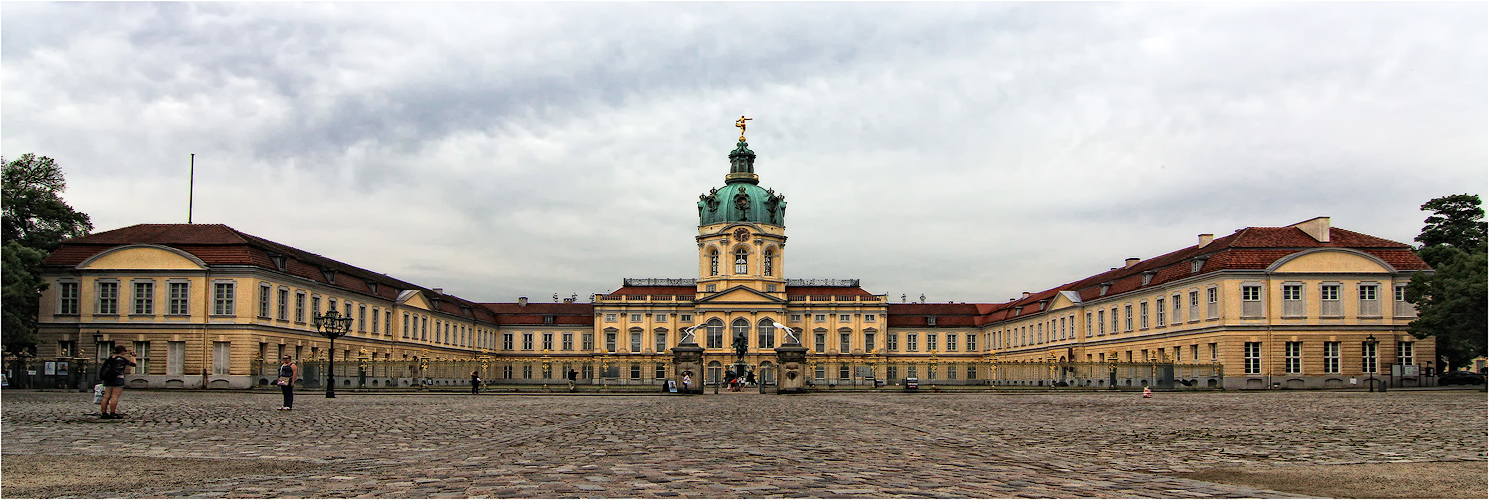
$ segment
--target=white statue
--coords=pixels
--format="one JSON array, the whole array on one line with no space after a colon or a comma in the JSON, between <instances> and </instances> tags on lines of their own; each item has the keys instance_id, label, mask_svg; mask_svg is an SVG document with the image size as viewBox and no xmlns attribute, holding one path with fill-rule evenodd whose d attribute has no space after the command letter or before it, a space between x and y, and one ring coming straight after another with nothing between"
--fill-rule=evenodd
<instances>
[{"instance_id":1,"label":"white statue","mask_svg":"<svg viewBox=\"0 0 1489 500\"><path fill-rule=\"evenodd\" d=\"M788 343L793 344L800 344L799 338L795 334L793 329L782 324L778 322L773 322L773 326L777 329L785 330L786 334L788 338Z\"/></svg>"},{"instance_id":2,"label":"white statue","mask_svg":"<svg viewBox=\"0 0 1489 500\"><path fill-rule=\"evenodd\" d=\"M695 325L687 328L682 331L683 335L679 342L681 344L696 343L694 331L699 328L703 325Z\"/></svg>"}]
</instances>

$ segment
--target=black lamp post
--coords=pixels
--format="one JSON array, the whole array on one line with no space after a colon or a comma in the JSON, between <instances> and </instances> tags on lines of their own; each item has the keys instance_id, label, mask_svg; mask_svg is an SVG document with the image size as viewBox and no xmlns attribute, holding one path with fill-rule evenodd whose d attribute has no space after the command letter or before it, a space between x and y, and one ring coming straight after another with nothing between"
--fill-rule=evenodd
<instances>
[{"instance_id":1,"label":"black lamp post","mask_svg":"<svg viewBox=\"0 0 1489 500\"><path fill-rule=\"evenodd\" d=\"M1377 361L1379 356L1376 337L1371 333L1366 340L1371 350L1369 358L1369 362L1366 368L1370 369L1369 376L1369 392L1376 392L1376 388L1374 375L1376 368Z\"/></svg>"},{"instance_id":2,"label":"black lamp post","mask_svg":"<svg viewBox=\"0 0 1489 500\"><path fill-rule=\"evenodd\" d=\"M326 398L335 398L334 363L334 343L335 339L345 334L348 330L353 318L348 314L343 316L333 309L322 315L314 317L314 323L321 335L330 340L330 347L327 353L328 362L327 369L327 375Z\"/></svg>"}]
</instances>

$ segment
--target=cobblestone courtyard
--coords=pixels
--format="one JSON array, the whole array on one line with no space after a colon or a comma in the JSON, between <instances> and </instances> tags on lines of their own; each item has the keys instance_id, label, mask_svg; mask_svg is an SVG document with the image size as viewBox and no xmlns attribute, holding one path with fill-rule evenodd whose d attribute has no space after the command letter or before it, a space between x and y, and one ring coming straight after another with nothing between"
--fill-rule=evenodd
<instances>
[{"instance_id":1,"label":"cobblestone courtyard","mask_svg":"<svg viewBox=\"0 0 1489 500\"><path fill-rule=\"evenodd\" d=\"M278 393L127 391L121 406L126 420L97 420L90 393L3 392L3 461L54 460L61 478L41 483L7 465L3 496L208 497L898 497L1286 497L1299 495L1179 477L1220 467L1269 467L1450 461L1484 470L1486 453L1486 396L1480 391L1163 393L1146 400L1133 393L819 394L790 397L743 392L700 396L582 395L344 394L330 401L315 393L299 393L295 412L280 412ZM65 456L121 456L121 468L155 467L152 480L84 484L66 469ZM1425 464L1412 480L1430 484L1437 464ZM1474 491L1472 482L1461 497L1484 497L1482 479Z\"/></svg>"}]
</instances>

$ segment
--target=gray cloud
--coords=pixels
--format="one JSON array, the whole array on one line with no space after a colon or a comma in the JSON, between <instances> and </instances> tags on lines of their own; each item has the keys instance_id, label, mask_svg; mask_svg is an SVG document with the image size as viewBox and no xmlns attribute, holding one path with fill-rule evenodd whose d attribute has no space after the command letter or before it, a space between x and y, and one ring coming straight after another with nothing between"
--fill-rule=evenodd
<instances>
[{"instance_id":1,"label":"gray cloud","mask_svg":"<svg viewBox=\"0 0 1489 500\"><path fill-rule=\"evenodd\" d=\"M67 168L73 204L92 214L100 229L184 219L186 154L198 153L197 220L212 221L479 300L608 291L626 276L688 276L695 271L696 195L722 183L739 113L756 117L749 134L763 185L788 195L791 276L863 278L869 290L941 300L998 300L1098 273L1132 255L1147 257L1191 244L1195 234L1330 216L1342 227L1408 242L1421 225L1420 202L1448 193L1484 191L1489 120L1484 4L754 4L435 4L7 3L0 21L3 141L6 155L34 152L55 157Z\"/></svg>"}]
</instances>

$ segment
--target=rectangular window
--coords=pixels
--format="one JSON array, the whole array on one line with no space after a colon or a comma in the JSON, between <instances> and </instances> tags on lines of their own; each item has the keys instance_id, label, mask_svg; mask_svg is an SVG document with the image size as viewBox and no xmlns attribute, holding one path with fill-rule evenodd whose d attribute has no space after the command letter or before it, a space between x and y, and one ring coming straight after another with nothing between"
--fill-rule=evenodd
<instances>
[{"instance_id":1,"label":"rectangular window","mask_svg":"<svg viewBox=\"0 0 1489 500\"><path fill-rule=\"evenodd\" d=\"M1334 284L1325 284L1320 286L1320 317L1342 317L1343 313L1339 293L1340 289L1340 285Z\"/></svg>"},{"instance_id":2,"label":"rectangular window","mask_svg":"<svg viewBox=\"0 0 1489 500\"><path fill-rule=\"evenodd\" d=\"M845 364L840 364L839 367L838 379L841 381L851 379L851 371L849 366Z\"/></svg>"},{"instance_id":3,"label":"rectangular window","mask_svg":"<svg viewBox=\"0 0 1489 500\"><path fill-rule=\"evenodd\" d=\"M642 316L642 314L631 314L630 317L630 322L635 323L639 323L643 321Z\"/></svg>"},{"instance_id":4,"label":"rectangular window","mask_svg":"<svg viewBox=\"0 0 1489 500\"><path fill-rule=\"evenodd\" d=\"M134 348L137 366L133 369L135 374L150 374L150 342L146 341L135 341Z\"/></svg>"},{"instance_id":5,"label":"rectangular window","mask_svg":"<svg viewBox=\"0 0 1489 500\"><path fill-rule=\"evenodd\" d=\"M946 336L946 351L958 351L959 336L954 333L948 333ZM972 335L968 335L969 340Z\"/></svg>"},{"instance_id":6,"label":"rectangular window","mask_svg":"<svg viewBox=\"0 0 1489 500\"><path fill-rule=\"evenodd\" d=\"M898 378L898 368L895 366L887 366L886 369L886 379L891 381Z\"/></svg>"},{"instance_id":7,"label":"rectangular window","mask_svg":"<svg viewBox=\"0 0 1489 500\"><path fill-rule=\"evenodd\" d=\"M1132 305L1128 304L1124 306L1124 323L1125 331L1130 332L1134 330L1133 325L1133 310Z\"/></svg>"},{"instance_id":8,"label":"rectangular window","mask_svg":"<svg viewBox=\"0 0 1489 500\"><path fill-rule=\"evenodd\" d=\"M1397 355L1397 363L1401 365L1414 365L1414 342L1406 341L1397 343L1398 350Z\"/></svg>"},{"instance_id":9,"label":"rectangular window","mask_svg":"<svg viewBox=\"0 0 1489 500\"><path fill-rule=\"evenodd\" d=\"M873 352L877 347L876 340L876 336L874 332L870 331L866 331L864 334L864 352Z\"/></svg>"},{"instance_id":10,"label":"rectangular window","mask_svg":"<svg viewBox=\"0 0 1489 500\"><path fill-rule=\"evenodd\" d=\"M549 332L542 333L542 348L549 351L553 350L553 333Z\"/></svg>"},{"instance_id":11,"label":"rectangular window","mask_svg":"<svg viewBox=\"0 0 1489 500\"><path fill-rule=\"evenodd\" d=\"M522 335L522 350L530 351L533 350L534 343L533 333L529 332L524 332Z\"/></svg>"},{"instance_id":12,"label":"rectangular window","mask_svg":"<svg viewBox=\"0 0 1489 500\"><path fill-rule=\"evenodd\" d=\"M594 350L594 333L586 332L581 334L581 351L590 352Z\"/></svg>"},{"instance_id":13,"label":"rectangular window","mask_svg":"<svg viewBox=\"0 0 1489 500\"><path fill-rule=\"evenodd\" d=\"M218 315L231 315L235 314L234 299L235 283L214 283L214 301L213 314Z\"/></svg>"},{"instance_id":14,"label":"rectangular window","mask_svg":"<svg viewBox=\"0 0 1489 500\"><path fill-rule=\"evenodd\" d=\"M795 322L801 322L803 316L800 314L792 314L788 317L790 317L790 321Z\"/></svg>"},{"instance_id":15,"label":"rectangular window","mask_svg":"<svg viewBox=\"0 0 1489 500\"><path fill-rule=\"evenodd\" d=\"M63 315L75 315L79 314L79 306L80 290L79 283L75 282L61 282L59 285L59 301L57 313Z\"/></svg>"},{"instance_id":16,"label":"rectangular window","mask_svg":"<svg viewBox=\"0 0 1489 500\"><path fill-rule=\"evenodd\" d=\"M277 295L276 319L283 321L288 319L289 292L288 289L279 289Z\"/></svg>"},{"instance_id":17,"label":"rectangular window","mask_svg":"<svg viewBox=\"0 0 1489 500\"><path fill-rule=\"evenodd\" d=\"M840 314L839 317L839 321L842 322L850 322L851 320L851 315L845 314Z\"/></svg>"},{"instance_id":18,"label":"rectangular window","mask_svg":"<svg viewBox=\"0 0 1489 500\"><path fill-rule=\"evenodd\" d=\"M1362 342L1362 372L1367 373L1377 373L1377 352L1378 342Z\"/></svg>"},{"instance_id":19,"label":"rectangular window","mask_svg":"<svg viewBox=\"0 0 1489 500\"><path fill-rule=\"evenodd\" d=\"M225 376L230 374L230 342L213 342L213 375Z\"/></svg>"},{"instance_id":20,"label":"rectangular window","mask_svg":"<svg viewBox=\"0 0 1489 500\"><path fill-rule=\"evenodd\" d=\"M1166 326L1166 320L1165 299L1159 298L1155 300L1156 326L1161 328Z\"/></svg>"},{"instance_id":21,"label":"rectangular window","mask_svg":"<svg viewBox=\"0 0 1489 500\"><path fill-rule=\"evenodd\" d=\"M886 337L886 350L891 351L898 351L899 348L898 343L898 333L889 333Z\"/></svg>"},{"instance_id":22,"label":"rectangular window","mask_svg":"<svg viewBox=\"0 0 1489 500\"><path fill-rule=\"evenodd\" d=\"M668 350L667 338L668 334L664 331L658 331L654 333L655 352L660 353L664 353ZM664 376L658 378L666 378Z\"/></svg>"},{"instance_id":23,"label":"rectangular window","mask_svg":"<svg viewBox=\"0 0 1489 500\"><path fill-rule=\"evenodd\" d=\"M934 333L926 333L926 343L927 351L933 351L938 350L938 334Z\"/></svg>"},{"instance_id":24,"label":"rectangular window","mask_svg":"<svg viewBox=\"0 0 1489 500\"><path fill-rule=\"evenodd\" d=\"M814 376L816 380L825 380L826 370L825 365L817 364L814 370Z\"/></svg>"},{"instance_id":25,"label":"rectangular window","mask_svg":"<svg viewBox=\"0 0 1489 500\"><path fill-rule=\"evenodd\" d=\"M367 309L365 305L358 305L357 316L357 332L367 332L366 322L367 318Z\"/></svg>"},{"instance_id":26,"label":"rectangular window","mask_svg":"<svg viewBox=\"0 0 1489 500\"><path fill-rule=\"evenodd\" d=\"M139 315L153 315L153 305L154 283L149 281L144 282L133 282L133 303L132 314Z\"/></svg>"},{"instance_id":27,"label":"rectangular window","mask_svg":"<svg viewBox=\"0 0 1489 500\"><path fill-rule=\"evenodd\" d=\"M563 351L573 351L573 334L568 332L562 334L561 339L561 347Z\"/></svg>"},{"instance_id":28,"label":"rectangular window","mask_svg":"<svg viewBox=\"0 0 1489 500\"><path fill-rule=\"evenodd\" d=\"M1194 322L1200 320L1199 297L1199 291L1191 291L1189 294L1189 321Z\"/></svg>"},{"instance_id":29,"label":"rectangular window","mask_svg":"<svg viewBox=\"0 0 1489 500\"><path fill-rule=\"evenodd\" d=\"M384 327L383 329L390 338L393 334L391 324L392 315L393 317L392 311L387 311L384 315Z\"/></svg>"},{"instance_id":30,"label":"rectangular window","mask_svg":"<svg viewBox=\"0 0 1489 500\"><path fill-rule=\"evenodd\" d=\"M1214 287L1207 288L1207 319L1218 319L1219 315L1219 311L1218 288Z\"/></svg>"},{"instance_id":31,"label":"rectangular window","mask_svg":"<svg viewBox=\"0 0 1489 500\"><path fill-rule=\"evenodd\" d=\"M404 312L402 316L402 338L409 338L410 330L410 317L409 313Z\"/></svg>"},{"instance_id":32,"label":"rectangular window","mask_svg":"<svg viewBox=\"0 0 1489 500\"><path fill-rule=\"evenodd\" d=\"M606 323L612 323L617 322L617 313L606 313L604 319Z\"/></svg>"},{"instance_id":33,"label":"rectangular window","mask_svg":"<svg viewBox=\"0 0 1489 500\"><path fill-rule=\"evenodd\" d=\"M840 332L840 337L839 352L846 353L851 352L851 333L847 332Z\"/></svg>"},{"instance_id":34,"label":"rectangular window","mask_svg":"<svg viewBox=\"0 0 1489 500\"><path fill-rule=\"evenodd\" d=\"M653 320L657 322L664 322L668 320L668 315L664 313L660 313L658 314L654 314Z\"/></svg>"},{"instance_id":35,"label":"rectangular window","mask_svg":"<svg viewBox=\"0 0 1489 500\"><path fill-rule=\"evenodd\" d=\"M1148 302L1144 301L1139 303L1140 315L1140 327L1145 330L1149 328L1149 306Z\"/></svg>"},{"instance_id":36,"label":"rectangular window","mask_svg":"<svg viewBox=\"0 0 1489 500\"><path fill-rule=\"evenodd\" d=\"M514 350L514 333L503 333L502 349L507 350Z\"/></svg>"},{"instance_id":37,"label":"rectangular window","mask_svg":"<svg viewBox=\"0 0 1489 500\"><path fill-rule=\"evenodd\" d=\"M298 323L305 323L305 316L306 294L302 291L298 292L296 292L295 301L295 306L294 321ZM406 330L405 332L405 338L406 336Z\"/></svg>"},{"instance_id":38,"label":"rectangular window","mask_svg":"<svg viewBox=\"0 0 1489 500\"><path fill-rule=\"evenodd\" d=\"M380 310L377 308L373 308L371 311L371 333L376 336L379 332L379 316Z\"/></svg>"},{"instance_id":39,"label":"rectangular window","mask_svg":"<svg viewBox=\"0 0 1489 500\"><path fill-rule=\"evenodd\" d=\"M1340 350L1341 342L1324 342L1323 369L1325 373L1335 374L1340 373Z\"/></svg>"},{"instance_id":40,"label":"rectangular window","mask_svg":"<svg viewBox=\"0 0 1489 500\"><path fill-rule=\"evenodd\" d=\"M1261 374L1261 342L1246 342L1244 345L1244 368L1246 374Z\"/></svg>"},{"instance_id":41,"label":"rectangular window","mask_svg":"<svg viewBox=\"0 0 1489 500\"><path fill-rule=\"evenodd\" d=\"M826 353L826 332L815 332L815 347L817 353Z\"/></svg>"},{"instance_id":42,"label":"rectangular window","mask_svg":"<svg viewBox=\"0 0 1489 500\"><path fill-rule=\"evenodd\" d=\"M631 380L638 380L642 378L641 373L642 372L640 363L634 363L630 365L629 375Z\"/></svg>"},{"instance_id":43,"label":"rectangular window","mask_svg":"<svg viewBox=\"0 0 1489 500\"><path fill-rule=\"evenodd\" d=\"M867 322L876 322L876 314L865 314L864 317L864 321Z\"/></svg>"},{"instance_id":44,"label":"rectangular window","mask_svg":"<svg viewBox=\"0 0 1489 500\"><path fill-rule=\"evenodd\" d=\"M1284 350L1285 372L1291 374L1295 374L1302 373L1302 342L1284 342Z\"/></svg>"},{"instance_id":45,"label":"rectangular window","mask_svg":"<svg viewBox=\"0 0 1489 500\"><path fill-rule=\"evenodd\" d=\"M640 331L632 331L630 334L629 352L636 353L641 352L641 347L643 343L643 333Z\"/></svg>"},{"instance_id":46,"label":"rectangular window","mask_svg":"<svg viewBox=\"0 0 1489 500\"><path fill-rule=\"evenodd\" d=\"M270 317L270 285L266 283L261 283L259 289L259 304L258 317L266 319Z\"/></svg>"},{"instance_id":47,"label":"rectangular window","mask_svg":"<svg viewBox=\"0 0 1489 500\"><path fill-rule=\"evenodd\" d=\"M605 333L605 350L612 353L616 351L618 331L608 330Z\"/></svg>"},{"instance_id":48,"label":"rectangular window","mask_svg":"<svg viewBox=\"0 0 1489 500\"><path fill-rule=\"evenodd\" d=\"M1394 288L1394 306L1393 315L1399 317L1414 317L1416 314L1415 305L1406 300L1406 286L1397 284Z\"/></svg>"},{"instance_id":49,"label":"rectangular window","mask_svg":"<svg viewBox=\"0 0 1489 500\"><path fill-rule=\"evenodd\" d=\"M1097 331L1099 335L1105 335L1106 331L1105 320L1105 310L1097 310Z\"/></svg>"},{"instance_id":50,"label":"rectangular window","mask_svg":"<svg viewBox=\"0 0 1489 500\"><path fill-rule=\"evenodd\" d=\"M1212 362L1218 361L1218 343L1209 343L1210 358Z\"/></svg>"},{"instance_id":51,"label":"rectangular window","mask_svg":"<svg viewBox=\"0 0 1489 500\"><path fill-rule=\"evenodd\" d=\"M1378 286L1373 284L1361 284L1359 287L1359 296L1360 298L1358 315L1362 317L1377 317L1381 316L1380 303L1377 296Z\"/></svg>"},{"instance_id":52,"label":"rectangular window","mask_svg":"<svg viewBox=\"0 0 1489 500\"><path fill-rule=\"evenodd\" d=\"M976 352L978 349L978 345L977 336L974 334L969 334L965 336L966 346L966 350L970 352Z\"/></svg>"},{"instance_id":53,"label":"rectangular window","mask_svg":"<svg viewBox=\"0 0 1489 500\"><path fill-rule=\"evenodd\" d=\"M691 323L693 320L691 314L679 314L679 321L685 323Z\"/></svg>"},{"instance_id":54,"label":"rectangular window","mask_svg":"<svg viewBox=\"0 0 1489 500\"><path fill-rule=\"evenodd\" d=\"M816 314L818 315L814 315L814 322L821 323L826 321L826 315L822 314Z\"/></svg>"},{"instance_id":55,"label":"rectangular window","mask_svg":"<svg viewBox=\"0 0 1489 500\"><path fill-rule=\"evenodd\" d=\"M1085 331L1088 338L1093 335L1094 329L1094 325L1093 320L1094 316L1092 312L1085 312L1086 320L1086 327Z\"/></svg>"},{"instance_id":56,"label":"rectangular window","mask_svg":"<svg viewBox=\"0 0 1489 500\"><path fill-rule=\"evenodd\" d=\"M98 282L97 287L98 292L97 307L97 314L104 315L114 315L118 314L119 286L118 282Z\"/></svg>"},{"instance_id":57,"label":"rectangular window","mask_svg":"<svg viewBox=\"0 0 1489 500\"><path fill-rule=\"evenodd\" d=\"M1178 294L1173 294L1171 302L1173 307L1172 314L1172 321L1175 325L1183 323L1181 312L1182 312L1182 307L1181 296Z\"/></svg>"},{"instance_id":58,"label":"rectangular window","mask_svg":"<svg viewBox=\"0 0 1489 500\"><path fill-rule=\"evenodd\" d=\"M907 350L913 352L918 351L918 334L912 333L907 333L906 338Z\"/></svg>"},{"instance_id":59,"label":"rectangular window","mask_svg":"<svg viewBox=\"0 0 1489 500\"><path fill-rule=\"evenodd\" d=\"M1282 288L1282 315L1288 317L1305 317L1307 314L1306 304L1304 301L1303 288L1303 284L1284 284Z\"/></svg>"}]
</instances>

